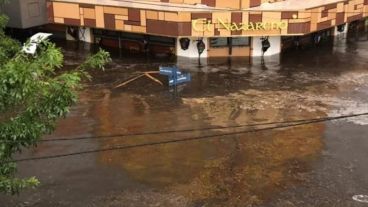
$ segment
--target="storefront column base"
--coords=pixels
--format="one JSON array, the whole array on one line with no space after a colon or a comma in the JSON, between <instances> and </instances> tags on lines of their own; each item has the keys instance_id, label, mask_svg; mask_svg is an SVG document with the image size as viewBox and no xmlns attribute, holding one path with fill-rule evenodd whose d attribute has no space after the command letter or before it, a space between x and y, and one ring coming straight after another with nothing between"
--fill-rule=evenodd
<instances>
[{"instance_id":1,"label":"storefront column base","mask_svg":"<svg viewBox=\"0 0 368 207\"><path fill-rule=\"evenodd\" d=\"M344 30L339 29L339 27L338 26L334 27L333 40L333 51L336 52L341 52L345 51L346 48L347 36L349 26L347 22L344 27Z\"/></svg>"},{"instance_id":2,"label":"storefront column base","mask_svg":"<svg viewBox=\"0 0 368 207\"><path fill-rule=\"evenodd\" d=\"M178 37L176 41L176 54L178 57L178 58L182 57L187 58L206 58L208 57L208 38L204 38L186 37ZM202 40L205 45L205 48L202 54L199 56L198 50L197 46L198 40ZM186 38L187 39L182 39L182 38Z\"/></svg>"},{"instance_id":3,"label":"storefront column base","mask_svg":"<svg viewBox=\"0 0 368 207\"><path fill-rule=\"evenodd\" d=\"M93 35L92 30L91 28L81 27L79 29L79 40L83 42L90 43L94 43Z\"/></svg>"},{"instance_id":4,"label":"storefront column base","mask_svg":"<svg viewBox=\"0 0 368 207\"><path fill-rule=\"evenodd\" d=\"M251 56L251 60L252 64L256 64L260 63L263 64L270 61L275 62L279 62L280 58L281 48L281 36L274 36L268 37L268 40L270 44L270 46L264 54L262 51L262 37L260 36L258 37L252 37L251 46L251 51L252 49Z\"/></svg>"},{"instance_id":5,"label":"storefront column base","mask_svg":"<svg viewBox=\"0 0 368 207\"><path fill-rule=\"evenodd\" d=\"M80 41L88 43L93 43L93 36L91 28L81 27L67 27L66 30L66 40L71 41Z\"/></svg>"},{"instance_id":6,"label":"storefront column base","mask_svg":"<svg viewBox=\"0 0 368 207\"><path fill-rule=\"evenodd\" d=\"M75 35L76 34L73 27L71 27L67 26L65 32L65 36L67 41L76 41L77 39Z\"/></svg>"},{"instance_id":7,"label":"storefront column base","mask_svg":"<svg viewBox=\"0 0 368 207\"><path fill-rule=\"evenodd\" d=\"M343 28L343 30L340 29L342 29L341 26L339 30L339 26L334 27L334 43L339 42L341 42L341 40L346 40L347 37L348 27L349 26L347 22Z\"/></svg>"}]
</instances>

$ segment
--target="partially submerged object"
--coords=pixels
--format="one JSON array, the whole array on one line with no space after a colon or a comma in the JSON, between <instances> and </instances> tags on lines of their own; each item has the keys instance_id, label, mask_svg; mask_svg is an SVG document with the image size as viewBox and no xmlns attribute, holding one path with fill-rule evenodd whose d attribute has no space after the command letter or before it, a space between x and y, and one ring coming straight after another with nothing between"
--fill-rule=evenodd
<instances>
[{"instance_id":1,"label":"partially submerged object","mask_svg":"<svg viewBox=\"0 0 368 207\"><path fill-rule=\"evenodd\" d=\"M190 73L186 73L179 71L179 69L175 66L171 67L160 67L159 70L161 75L164 75L168 76L169 80L169 86L176 86L176 85L188 82L192 81L191 80L191 78Z\"/></svg>"},{"instance_id":2,"label":"partially submerged object","mask_svg":"<svg viewBox=\"0 0 368 207\"><path fill-rule=\"evenodd\" d=\"M355 195L351 198L353 198L353 200L363 203L368 203L368 195Z\"/></svg>"},{"instance_id":3,"label":"partially submerged object","mask_svg":"<svg viewBox=\"0 0 368 207\"><path fill-rule=\"evenodd\" d=\"M22 51L28 54L30 54L34 55L36 53L37 47L41 42L46 40L46 39L53 34L50 33L38 33L29 38L29 42L28 42L23 46Z\"/></svg>"},{"instance_id":4,"label":"partially submerged object","mask_svg":"<svg viewBox=\"0 0 368 207\"><path fill-rule=\"evenodd\" d=\"M158 74L166 76L168 76L168 80L169 86L174 86L191 81L191 78L190 73L186 73L179 71L179 70L176 66L170 67L164 67L160 66L158 71L150 71L144 72L140 74L130 78L122 83L114 87L115 88L123 87L132 82L143 77L146 77L161 85L164 85L161 81L156 78L151 75L153 74Z\"/></svg>"},{"instance_id":5,"label":"partially submerged object","mask_svg":"<svg viewBox=\"0 0 368 207\"><path fill-rule=\"evenodd\" d=\"M155 82L156 82L161 85L163 85L163 83L159 80L151 75L151 74L160 73L157 71L149 71L147 72L143 72L143 73L133 77L114 87L115 88L123 87L124 86L138 79L143 77L147 77Z\"/></svg>"}]
</instances>

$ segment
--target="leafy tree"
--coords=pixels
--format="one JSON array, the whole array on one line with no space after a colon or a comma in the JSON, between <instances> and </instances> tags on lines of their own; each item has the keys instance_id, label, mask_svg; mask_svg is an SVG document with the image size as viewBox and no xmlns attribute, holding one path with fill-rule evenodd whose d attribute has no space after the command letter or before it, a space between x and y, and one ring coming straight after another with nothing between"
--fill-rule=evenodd
<instances>
[{"instance_id":1,"label":"leafy tree","mask_svg":"<svg viewBox=\"0 0 368 207\"><path fill-rule=\"evenodd\" d=\"M87 71L90 68L102 68L110 59L109 54L102 50L94 55L88 57L86 61L74 70L68 71L57 70L63 66L63 56L60 50L52 43L48 41L44 41L38 46L37 53L33 55L29 55L23 52L20 44L16 41L5 35L4 30L7 21L7 17L0 15L0 192L8 194L17 194L24 188L37 186L39 182L35 177L27 178L18 178L16 175L16 163L12 162L13 156L26 148L34 147L43 135L52 132L57 119L66 115L73 104L77 101L78 91L81 87L81 80L90 78Z\"/></svg>"}]
</instances>

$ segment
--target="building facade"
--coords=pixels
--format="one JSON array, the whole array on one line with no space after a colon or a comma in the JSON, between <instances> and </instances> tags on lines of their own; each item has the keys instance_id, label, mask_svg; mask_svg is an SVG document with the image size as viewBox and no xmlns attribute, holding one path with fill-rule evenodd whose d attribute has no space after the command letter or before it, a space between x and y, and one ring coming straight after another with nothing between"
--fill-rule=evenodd
<instances>
[{"instance_id":1,"label":"building facade","mask_svg":"<svg viewBox=\"0 0 368 207\"><path fill-rule=\"evenodd\" d=\"M34 27L36 26L43 25L48 23L47 16L46 0L12 0L0 6L0 10L2 10L9 18L8 26L12 28L17 28L21 29Z\"/></svg>"},{"instance_id":2,"label":"building facade","mask_svg":"<svg viewBox=\"0 0 368 207\"><path fill-rule=\"evenodd\" d=\"M267 1L263 0L103 0L47 0L47 21L52 24L66 25L67 39L73 39L141 52L147 52L152 51L157 54L173 54L178 56L194 58L203 57L221 57L228 56L235 57L242 56L246 57L279 54L285 47L312 42L318 43L323 35L335 35L346 32L348 23L364 19L368 16L368 0L271 0Z\"/></svg>"}]
</instances>

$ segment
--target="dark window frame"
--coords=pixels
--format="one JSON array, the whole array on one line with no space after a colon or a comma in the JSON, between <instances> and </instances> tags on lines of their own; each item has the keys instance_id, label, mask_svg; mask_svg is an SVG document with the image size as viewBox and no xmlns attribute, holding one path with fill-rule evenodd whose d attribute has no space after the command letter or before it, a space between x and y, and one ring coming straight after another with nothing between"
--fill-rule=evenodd
<instances>
[{"instance_id":1,"label":"dark window frame","mask_svg":"<svg viewBox=\"0 0 368 207\"><path fill-rule=\"evenodd\" d=\"M210 48L218 48L235 47L249 47L251 43L250 37L214 37L216 38L211 38L209 39L210 43L209 42ZM232 41L236 38L242 38L247 39L246 43L244 44L234 44L234 41ZM223 40L226 39L226 44L216 45L211 42L212 41L216 40L221 38L223 42Z\"/></svg>"},{"instance_id":2,"label":"dark window frame","mask_svg":"<svg viewBox=\"0 0 368 207\"><path fill-rule=\"evenodd\" d=\"M232 37L231 40L232 41L231 44L232 47L249 47L251 43L250 37ZM234 44L234 38L242 38L247 39L247 43L245 44L238 45Z\"/></svg>"},{"instance_id":3,"label":"dark window frame","mask_svg":"<svg viewBox=\"0 0 368 207\"><path fill-rule=\"evenodd\" d=\"M176 39L171 37L159 36L142 34L125 32L115 31L106 30L102 29L93 29L93 35L96 37L100 37L114 39L119 39L122 41L131 41L142 42L142 44L144 40L147 40L149 44L156 45L171 46L175 46L176 42Z\"/></svg>"}]
</instances>

